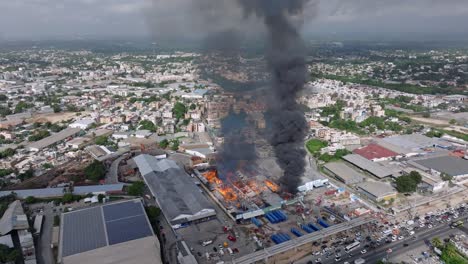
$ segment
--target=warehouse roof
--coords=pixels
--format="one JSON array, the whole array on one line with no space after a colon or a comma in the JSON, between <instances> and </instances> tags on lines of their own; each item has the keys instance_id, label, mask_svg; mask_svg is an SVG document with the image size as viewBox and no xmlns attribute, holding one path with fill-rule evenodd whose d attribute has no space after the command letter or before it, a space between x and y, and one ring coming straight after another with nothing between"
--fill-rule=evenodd
<instances>
[{"instance_id":1,"label":"warehouse roof","mask_svg":"<svg viewBox=\"0 0 468 264\"><path fill-rule=\"evenodd\" d=\"M390 184L382 182L372 181L367 181L365 182L359 183L357 186L361 189L368 193L377 198L383 197L391 195L398 193L397 192Z\"/></svg>"},{"instance_id":2,"label":"warehouse roof","mask_svg":"<svg viewBox=\"0 0 468 264\"><path fill-rule=\"evenodd\" d=\"M0 220L0 235L2 236L7 234L13 230L28 229L29 225L27 219L20 201L18 200L10 203L7 209Z\"/></svg>"},{"instance_id":3,"label":"warehouse roof","mask_svg":"<svg viewBox=\"0 0 468 264\"><path fill-rule=\"evenodd\" d=\"M421 134L411 134L407 135L401 135L388 137L383 139L383 141L385 141L389 143L404 149L414 151L420 150L428 147L432 147L436 142L437 140L433 139Z\"/></svg>"},{"instance_id":4,"label":"warehouse roof","mask_svg":"<svg viewBox=\"0 0 468 264\"><path fill-rule=\"evenodd\" d=\"M353 152L362 156L366 158L367 159L372 160L376 159L394 157L398 155L399 154L395 152L381 146L377 144L370 144L366 146L358 149L355 149Z\"/></svg>"},{"instance_id":5,"label":"warehouse roof","mask_svg":"<svg viewBox=\"0 0 468 264\"><path fill-rule=\"evenodd\" d=\"M64 188L60 187L55 188L30 189L19 190L9 191L0 191L0 197L6 196L11 194L14 192L18 198L25 198L29 196L40 198L58 197L63 196L64 192ZM124 184L108 184L104 185L100 185L80 186L75 186L73 192L74 194L83 195L90 193L100 193L111 192L122 191Z\"/></svg>"},{"instance_id":6,"label":"warehouse roof","mask_svg":"<svg viewBox=\"0 0 468 264\"><path fill-rule=\"evenodd\" d=\"M343 159L364 170L374 175L379 178L382 178L390 176L393 174L393 171L377 163L371 161L359 155L355 154L351 154L344 156Z\"/></svg>"},{"instance_id":7,"label":"warehouse roof","mask_svg":"<svg viewBox=\"0 0 468 264\"><path fill-rule=\"evenodd\" d=\"M204 197L189 175L172 160L166 159L158 160L153 156L143 154L134 158L135 161L145 181L152 193L156 198L166 217L171 221L187 217L188 218L199 215L210 214L215 212L206 197Z\"/></svg>"},{"instance_id":8,"label":"warehouse roof","mask_svg":"<svg viewBox=\"0 0 468 264\"><path fill-rule=\"evenodd\" d=\"M363 181L364 177L363 175L357 172L350 167L345 164L346 163L338 162L330 162L332 163L327 163L324 167L343 180L346 184L351 184Z\"/></svg>"},{"instance_id":9,"label":"warehouse roof","mask_svg":"<svg viewBox=\"0 0 468 264\"><path fill-rule=\"evenodd\" d=\"M444 156L440 157L436 157L427 159L415 160L414 162L428 169L432 169L441 172L446 173L451 176L455 176L468 175L468 161L457 157L449 156Z\"/></svg>"},{"instance_id":10,"label":"warehouse roof","mask_svg":"<svg viewBox=\"0 0 468 264\"><path fill-rule=\"evenodd\" d=\"M45 138L35 142L33 142L27 145L26 148L30 150L40 150L47 147L57 143L80 132L82 130L79 128L67 128L57 133Z\"/></svg>"},{"instance_id":11,"label":"warehouse roof","mask_svg":"<svg viewBox=\"0 0 468 264\"><path fill-rule=\"evenodd\" d=\"M74 211L62 214L59 253L59 259L89 251L122 243L147 237L154 236L151 226L146 216L141 200L136 199L134 200L126 201Z\"/></svg>"}]
</instances>

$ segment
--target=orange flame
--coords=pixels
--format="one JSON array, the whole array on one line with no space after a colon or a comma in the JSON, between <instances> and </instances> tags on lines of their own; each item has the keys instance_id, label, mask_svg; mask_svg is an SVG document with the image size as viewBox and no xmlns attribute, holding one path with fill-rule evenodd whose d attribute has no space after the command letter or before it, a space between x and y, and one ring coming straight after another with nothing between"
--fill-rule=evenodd
<instances>
[{"instance_id":1,"label":"orange flame","mask_svg":"<svg viewBox=\"0 0 468 264\"><path fill-rule=\"evenodd\" d=\"M209 183L221 184L223 182L218 178L217 173L216 171L209 171L203 174L203 176L207 179Z\"/></svg>"},{"instance_id":2,"label":"orange flame","mask_svg":"<svg viewBox=\"0 0 468 264\"><path fill-rule=\"evenodd\" d=\"M223 197L226 201L233 201L237 200L237 196L232 188L228 187L223 187L225 188L219 188L218 190L219 192Z\"/></svg>"},{"instance_id":3,"label":"orange flame","mask_svg":"<svg viewBox=\"0 0 468 264\"><path fill-rule=\"evenodd\" d=\"M279 192L280 189L278 185L269 180L265 180L265 183L267 186L271 191L277 193L275 192Z\"/></svg>"}]
</instances>

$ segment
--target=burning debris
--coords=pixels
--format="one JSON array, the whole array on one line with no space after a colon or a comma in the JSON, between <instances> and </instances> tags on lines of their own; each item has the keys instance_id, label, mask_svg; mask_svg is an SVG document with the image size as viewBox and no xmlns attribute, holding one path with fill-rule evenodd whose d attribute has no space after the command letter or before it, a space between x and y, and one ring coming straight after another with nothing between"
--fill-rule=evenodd
<instances>
[{"instance_id":1,"label":"burning debris","mask_svg":"<svg viewBox=\"0 0 468 264\"><path fill-rule=\"evenodd\" d=\"M280 191L280 187L276 184L273 182L269 180L265 180L265 183L266 185L272 192L277 193Z\"/></svg>"}]
</instances>

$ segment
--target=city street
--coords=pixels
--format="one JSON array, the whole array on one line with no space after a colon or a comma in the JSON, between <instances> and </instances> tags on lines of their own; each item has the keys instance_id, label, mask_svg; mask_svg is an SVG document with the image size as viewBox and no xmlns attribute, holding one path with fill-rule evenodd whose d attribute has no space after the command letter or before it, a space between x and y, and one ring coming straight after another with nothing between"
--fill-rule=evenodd
<instances>
[{"instance_id":1,"label":"city street","mask_svg":"<svg viewBox=\"0 0 468 264\"><path fill-rule=\"evenodd\" d=\"M367 253L361 255L361 252L365 247L366 242L361 243L361 245L350 252L352 256L344 252L344 246L341 246L331 251L332 253L328 258L323 253L317 256L311 255L295 263L305 264L311 261L314 263L321 263L326 264L347 262L352 263L357 259L362 258L366 260L366 263L374 263L385 258L400 254L407 251L410 251L424 244L426 240L430 240L435 237L445 237L455 233L460 229L451 229L448 223L442 223L441 224L430 229L425 229L418 232L413 236L417 239L410 237L390 243L386 243L375 249L366 248ZM341 256L339 261L335 261L335 253L339 251ZM459 220L466 220L468 216L459 217ZM387 256L387 249L393 251ZM403 246L407 243L407 247ZM320 261L316 260L320 258Z\"/></svg>"}]
</instances>

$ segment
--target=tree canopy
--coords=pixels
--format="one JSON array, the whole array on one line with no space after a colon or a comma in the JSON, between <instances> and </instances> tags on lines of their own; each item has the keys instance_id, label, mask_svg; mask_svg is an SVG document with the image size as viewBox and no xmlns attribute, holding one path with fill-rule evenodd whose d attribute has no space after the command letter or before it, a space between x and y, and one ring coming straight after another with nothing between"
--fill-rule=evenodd
<instances>
[{"instance_id":1,"label":"tree canopy","mask_svg":"<svg viewBox=\"0 0 468 264\"><path fill-rule=\"evenodd\" d=\"M411 171L410 174L398 177L396 180L396 186L397 190L401 193L411 193L416 191L418 185L422 180L422 176L416 171Z\"/></svg>"},{"instance_id":2,"label":"tree canopy","mask_svg":"<svg viewBox=\"0 0 468 264\"><path fill-rule=\"evenodd\" d=\"M182 119L187 111L187 110L186 106L182 103L181 102L177 102L174 106L172 110L173 113L177 119Z\"/></svg>"},{"instance_id":3,"label":"tree canopy","mask_svg":"<svg viewBox=\"0 0 468 264\"><path fill-rule=\"evenodd\" d=\"M85 168L84 172L87 178L88 179L92 181L96 182L104 178L105 177L106 169L104 165L100 162L95 160Z\"/></svg>"}]
</instances>

